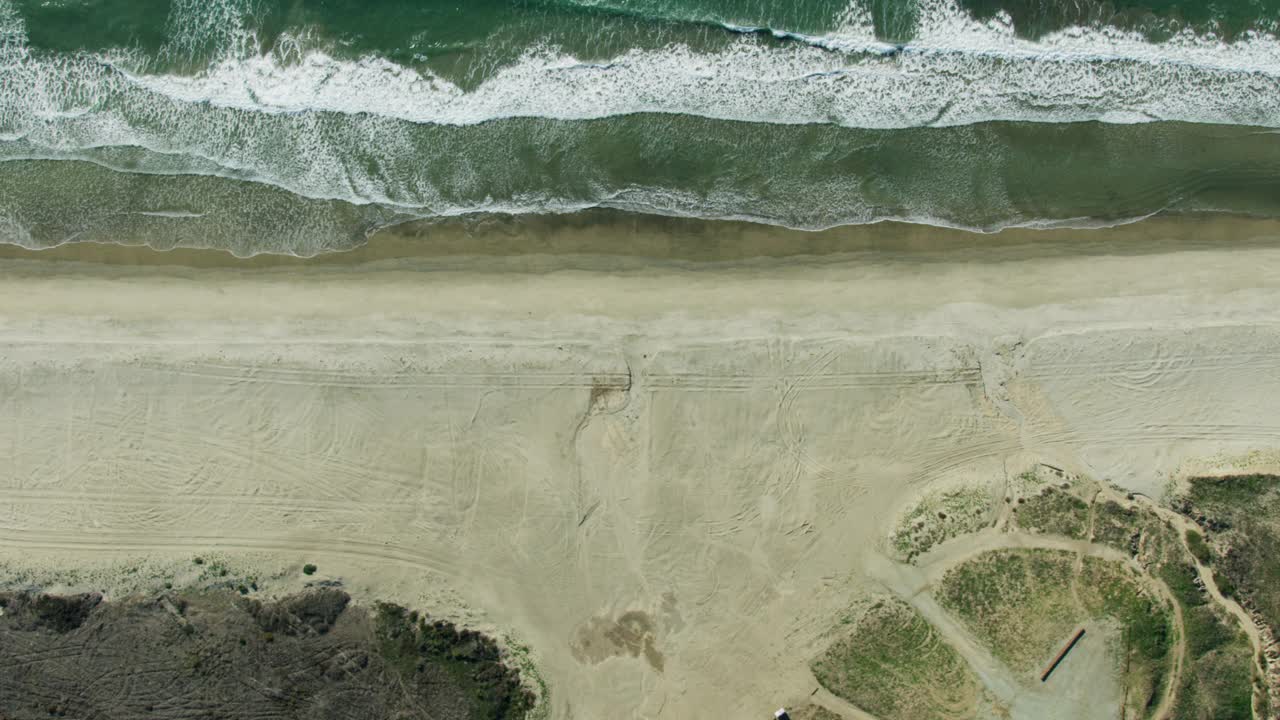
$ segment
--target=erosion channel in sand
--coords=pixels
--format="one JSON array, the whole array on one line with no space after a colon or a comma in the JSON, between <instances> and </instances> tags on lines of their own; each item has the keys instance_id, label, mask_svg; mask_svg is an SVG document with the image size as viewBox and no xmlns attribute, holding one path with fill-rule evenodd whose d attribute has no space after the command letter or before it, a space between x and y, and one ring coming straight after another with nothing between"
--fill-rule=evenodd
<instances>
[{"instance_id":1,"label":"erosion channel in sand","mask_svg":"<svg viewBox=\"0 0 1280 720\"><path fill-rule=\"evenodd\" d=\"M1050 242L722 261L593 260L589 254L513 259L454 256L194 270L158 253L144 266L10 257L0 264L0 556L6 575L49 588L123 595L147 588L148 577L182 578L198 555L254 575L276 595L316 579L339 580L357 605L383 598L487 632L527 654L547 689L545 710L554 718L768 717L776 706L814 701L839 718L860 712L819 687L810 663L831 644L833 626L868 597L889 592L911 595L926 581L940 598L905 597L925 617L940 608L943 547L917 566L894 562L894 522L930 492L971 485L1000 486L1042 463L1091 481L1159 499L1179 476L1221 467L1265 471L1280 463L1280 286L1280 225L1241 222L1231 247L1190 235L1221 233L1224 221L1151 224L1142 237L1101 250L1111 231L1060 233ZM1025 551L1078 552L1103 572L1126 556L1114 548L1022 541ZM1069 663L1092 656L1088 638L1059 671L1071 694L1084 682ZM1014 668L1009 649L962 650L972 663L995 656ZM998 668L980 679L996 697L1006 678ZM1105 623L1089 626L1089 639L1119 632ZM1039 707L1037 697L1022 696L1011 707ZM295 572L303 562L320 568L313 578ZM1063 638L1045 635L1050 657Z\"/></svg>"}]
</instances>

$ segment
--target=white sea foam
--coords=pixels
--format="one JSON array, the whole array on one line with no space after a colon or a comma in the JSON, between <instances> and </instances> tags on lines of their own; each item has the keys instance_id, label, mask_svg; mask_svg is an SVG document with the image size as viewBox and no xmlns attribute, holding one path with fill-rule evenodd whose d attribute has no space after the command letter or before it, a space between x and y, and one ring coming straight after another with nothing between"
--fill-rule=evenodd
<instances>
[{"instance_id":1,"label":"white sea foam","mask_svg":"<svg viewBox=\"0 0 1280 720\"><path fill-rule=\"evenodd\" d=\"M193 219L206 217L207 213L201 213L178 210L159 210L155 211L138 211L133 213L140 216L173 219Z\"/></svg>"},{"instance_id":2,"label":"white sea foam","mask_svg":"<svg viewBox=\"0 0 1280 720\"><path fill-rule=\"evenodd\" d=\"M267 112L319 111L378 114L420 123L469 124L516 116L586 119L641 112L683 113L722 119L779 123L833 123L850 127L885 128L964 124L988 120L1137 122L1155 119L1280 126L1280 40L1255 32L1229 43L1187 31L1161 44L1148 43L1139 34L1110 29L1069 28L1034 42L1016 37L1008 19L977 23L949 0L925 7L916 38L901 48L876 41L866 16L851 11L843 29L822 38L775 32L804 42L778 48L746 35L722 51L700 52L683 45L626 52L605 62L587 63L551 47L535 47L469 92L441 77L375 57L345 62L316 49L289 63L272 55L232 56L197 76L128 74L138 86L181 101Z\"/></svg>"},{"instance_id":3,"label":"white sea foam","mask_svg":"<svg viewBox=\"0 0 1280 720\"><path fill-rule=\"evenodd\" d=\"M689 114L719 119L791 124L830 123L848 127L887 129L1000 120L1059 122L1095 120L1120 124L1156 120L1280 126L1280 39L1256 31L1229 44L1188 31L1158 45L1120 30L1071 28L1034 42L1016 37L1007 18L977 23L951 0L929 0L924 4L915 40L900 48L877 41L862 5L851 5L838 30L822 37L774 32L804 41L779 47L746 35L719 52L700 52L683 45L625 52L605 62L586 63L553 47L535 47L470 90L432 73L373 56L351 62L293 44L284 55L248 53L236 0L213 3L226 12L180 12L190 1L179 2L170 21L177 44L185 47L214 32L204 25L225 29L226 58L194 76L139 72L146 64L131 56L32 58L24 43L21 22L7 0L0 1L0 134L23 137L35 125L91 114L139 89L161 101L269 114L319 112L374 115L421 123L467 125L516 116L576 120L645 112Z\"/></svg>"}]
</instances>

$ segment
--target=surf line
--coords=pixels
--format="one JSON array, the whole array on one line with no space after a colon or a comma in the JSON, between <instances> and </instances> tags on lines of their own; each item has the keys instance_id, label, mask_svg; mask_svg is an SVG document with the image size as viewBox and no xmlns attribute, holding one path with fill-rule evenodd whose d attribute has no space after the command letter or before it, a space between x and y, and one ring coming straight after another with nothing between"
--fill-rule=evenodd
<instances>
[{"instance_id":1,"label":"surf line","mask_svg":"<svg viewBox=\"0 0 1280 720\"><path fill-rule=\"evenodd\" d=\"M1040 677L1042 683L1046 681L1070 651L1075 646L1085 633L1085 628L1080 628L1058 654Z\"/></svg>"}]
</instances>

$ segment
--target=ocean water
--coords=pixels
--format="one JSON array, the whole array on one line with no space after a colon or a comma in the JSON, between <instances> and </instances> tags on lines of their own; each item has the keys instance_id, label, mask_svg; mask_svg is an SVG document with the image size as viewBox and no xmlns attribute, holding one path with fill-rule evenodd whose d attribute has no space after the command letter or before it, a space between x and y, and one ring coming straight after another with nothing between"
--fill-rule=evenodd
<instances>
[{"instance_id":1,"label":"ocean water","mask_svg":"<svg viewBox=\"0 0 1280 720\"><path fill-rule=\"evenodd\" d=\"M350 248L381 228L402 222L488 213L566 213L597 206L660 215L747 220L806 230L894 219L987 231L1013 226L1105 226L1169 212L1224 212L1280 216L1280 0L853 0L471 0L0 0L0 242L40 247L87 240L306 255Z\"/></svg>"}]
</instances>

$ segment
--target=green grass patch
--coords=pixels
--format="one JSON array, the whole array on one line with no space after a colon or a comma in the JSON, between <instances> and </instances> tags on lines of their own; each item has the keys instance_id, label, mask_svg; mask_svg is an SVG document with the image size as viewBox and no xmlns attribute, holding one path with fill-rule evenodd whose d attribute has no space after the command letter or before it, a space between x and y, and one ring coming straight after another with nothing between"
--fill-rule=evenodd
<instances>
[{"instance_id":1,"label":"green grass patch","mask_svg":"<svg viewBox=\"0 0 1280 720\"><path fill-rule=\"evenodd\" d=\"M1174 714L1175 720L1252 720L1252 666L1251 651L1246 643L1235 642L1218 648L1198 658L1185 669Z\"/></svg>"},{"instance_id":2,"label":"green grass patch","mask_svg":"<svg viewBox=\"0 0 1280 720\"><path fill-rule=\"evenodd\" d=\"M1174 717L1180 720L1246 719L1252 717L1253 669L1250 644L1233 617L1226 614L1196 582L1197 572L1187 553L1210 554L1208 544L1200 533L1190 530L1186 536L1186 546L1178 555L1158 564L1155 569L1181 607L1187 654L1184 665L1181 685L1178 689ZM1234 592L1230 578L1215 570L1215 580L1226 595Z\"/></svg>"},{"instance_id":3,"label":"green grass patch","mask_svg":"<svg viewBox=\"0 0 1280 720\"><path fill-rule=\"evenodd\" d=\"M1177 563L1171 562L1162 565L1158 572L1159 578L1165 582L1177 601L1185 608L1201 606L1208 602L1208 596L1196 582L1197 575L1196 570L1192 565L1186 562Z\"/></svg>"},{"instance_id":4,"label":"green grass patch","mask_svg":"<svg viewBox=\"0 0 1280 720\"><path fill-rule=\"evenodd\" d=\"M1210 564L1212 560L1212 554L1209 547L1204 538L1200 533L1194 530L1188 529L1185 534L1186 543L1188 549L1195 558L1202 564Z\"/></svg>"},{"instance_id":5,"label":"green grass patch","mask_svg":"<svg viewBox=\"0 0 1280 720\"><path fill-rule=\"evenodd\" d=\"M1227 597L1234 598L1239 595L1239 589L1232 577L1222 572L1215 570L1213 574L1214 582L1221 594Z\"/></svg>"},{"instance_id":6,"label":"green grass patch","mask_svg":"<svg viewBox=\"0 0 1280 720\"><path fill-rule=\"evenodd\" d=\"M1088 531L1089 515L1089 504L1067 490L1051 486L1047 486L1038 493L1029 497L1023 498L1016 508L1014 516L1017 527L1030 532L1065 536L1072 538L1083 538Z\"/></svg>"},{"instance_id":7,"label":"green grass patch","mask_svg":"<svg viewBox=\"0 0 1280 720\"><path fill-rule=\"evenodd\" d=\"M963 660L913 608L898 599L886 599L874 605L845 632L831 647L812 663L812 670L821 684L837 696L884 720L903 720L919 718L968 718L975 712L978 687L976 680Z\"/></svg>"},{"instance_id":8,"label":"green grass patch","mask_svg":"<svg viewBox=\"0 0 1280 720\"><path fill-rule=\"evenodd\" d=\"M1280 477L1267 475L1247 475L1193 479L1180 503L1179 510L1200 522L1209 537L1196 540L1188 533L1188 548L1202 560L1212 564L1215 582L1224 594L1250 600L1274 632L1280 632Z\"/></svg>"},{"instance_id":9,"label":"green grass patch","mask_svg":"<svg viewBox=\"0 0 1280 720\"><path fill-rule=\"evenodd\" d=\"M1095 618L1106 617L1114 618L1122 626L1130 662L1136 661L1145 668L1159 666L1165 662L1173 642L1172 616L1169 609L1143 592L1132 574L1119 564L1092 557L1085 557L1074 591L1088 615ZM1158 681L1163 677L1162 673L1153 678Z\"/></svg>"},{"instance_id":10,"label":"green grass patch","mask_svg":"<svg viewBox=\"0 0 1280 720\"><path fill-rule=\"evenodd\" d=\"M1092 541L1137 557L1144 566L1155 567L1184 561L1185 551L1182 540L1172 526L1150 509L1140 505L1124 506L1112 500L1095 503L1093 520Z\"/></svg>"},{"instance_id":11,"label":"green grass patch","mask_svg":"<svg viewBox=\"0 0 1280 720\"><path fill-rule=\"evenodd\" d=\"M1184 609L1183 617L1187 640L1187 650L1190 657L1194 659L1238 640L1239 631L1228 623L1218 610L1206 605Z\"/></svg>"},{"instance_id":12,"label":"green grass patch","mask_svg":"<svg viewBox=\"0 0 1280 720\"><path fill-rule=\"evenodd\" d=\"M1129 569L1117 563L1086 556L1077 571L1075 554L1051 550L999 550L983 554L948 571L937 590L938 602L955 615L998 658L1031 683L1075 629L1089 619L1112 623L1120 629L1120 642L1115 650L1118 667L1127 668L1122 680L1134 705L1129 716L1138 717L1159 693L1167 674L1173 640L1171 610L1147 594Z\"/></svg>"},{"instance_id":13,"label":"green grass patch","mask_svg":"<svg viewBox=\"0 0 1280 720\"><path fill-rule=\"evenodd\" d=\"M1073 575L1071 555L1054 551L992 551L947 571L937 593L939 602L958 617L1000 659L1015 670L1033 674L1063 639L1071 634L1082 615L1070 602L1068 583L1061 581Z\"/></svg>"},{"instance_id":14,"label":"green grass patch","mask_svg":"<svg viewBox=\"0 0 1280 720\"><path fill-rule=\"evenodd\" d=\"M949 539L978 531L991 525L993 515L990 489L984 487L965 487L927 492L899 518L890 536L889 543L892 550L899 559L908 561Z\"/></svg>"},{"instance_id":15,"label":"green grass patch","mask_svg":"<svg viewBox=\"0 0 1280 720\"><path fill-rule=\"evenodd\" d=\"M1137 508L1125 507L1113 501L1108 500L1095 504L1095 512L1093 541L1110 546L1124 552L1132 552L1140 539L1145 522L1144 513Z\"/></svg>"},{"instance_id":16,"label":"green grass patch","mask_svg":"<svg viewBox=\"0 0 1280 720\"><path fill-rule=\"evenodd\" d=\"M1258 474L1193 478L1190 482L1189 497L1195 505L1220 506L1239 508L1247 508L1265 495L1280 489L1280 476Z\"/></svg>"},{"instance_id":17,"label":"green grass patch","mask_svg":"<svg viewBox=\"0 0 1280 720\"><path fill-rule=\"evenodd\" d=\"M504 666L496 643L477 632L459 629L444 621L429 622L425 617L394 604L379 603L376 608L374 628L377 651L386 667L405 686L428 697L440 692L440 688L452 685L465 697L474 698L471 720L501 720L524 717L534 707L535 697L521 686L517 672Z\"/></svg>"}]
</instances>

